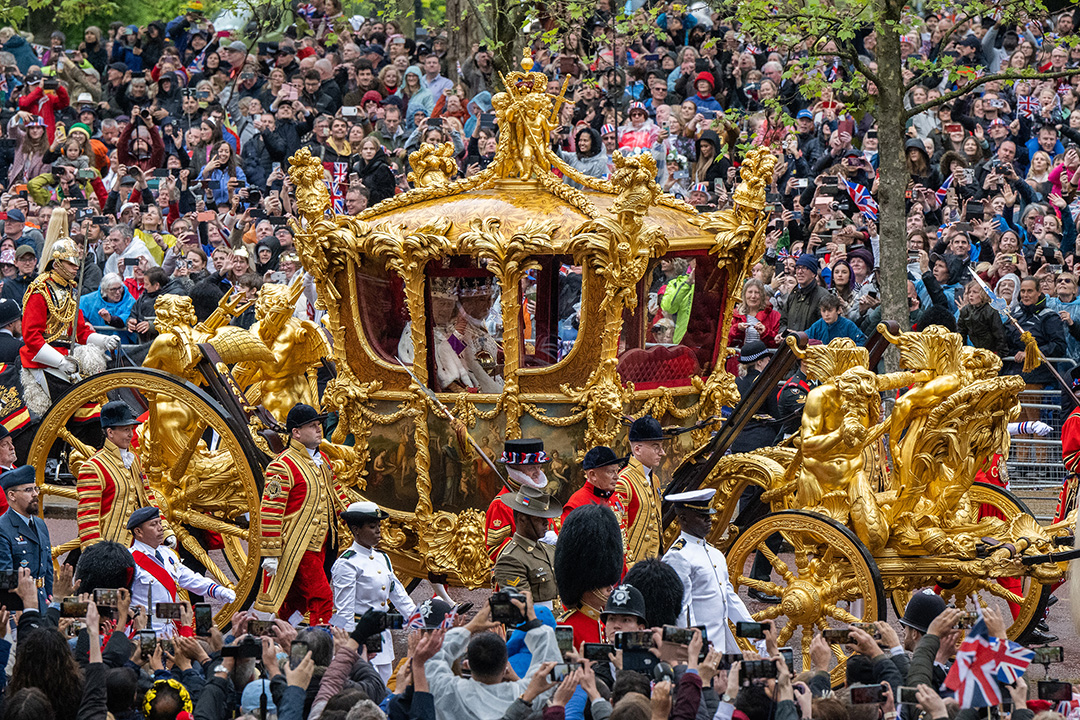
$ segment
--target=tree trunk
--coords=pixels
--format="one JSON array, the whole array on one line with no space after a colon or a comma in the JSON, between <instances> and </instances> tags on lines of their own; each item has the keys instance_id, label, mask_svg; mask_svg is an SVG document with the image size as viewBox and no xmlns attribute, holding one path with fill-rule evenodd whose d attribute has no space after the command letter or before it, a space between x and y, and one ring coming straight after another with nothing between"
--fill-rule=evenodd
<instances>
[{"instance_id":1,"label":"tree trunk","mask_svg":"<svg viewBox=\"0 0 1080 720\"><path fill-rule=\"evenodd\" d=\"M446 13L448 29L447 52L444 71L447 77L455 81L461 81L456 70L459 65L464 66L466 62L471 56L472 46L483 42L483 34L480 25L468 0L446 0ZM452 17L455 22L448 22Z\"/></svg>"},{"instance_id":2,"label":"tree trunk","mask_svg":"<svg viewBox=\"0 0 1080 720\"><path fill-rule=\"evenodd\" d=\"M899 27L903 5L900 0L875 0L875 11L878 42L876 50L878 75L882 82L877 88L878 106L875 116L878 124L879 151L878 160L879 183L878 188L880 253L878 278L883 320L894 320L904 329L908 329L906 220L905 199L908 173L904 161L905 131L899 36L894 28ZM895 353L890 352L885 361L890 371L897 369Z\"/></svg>"}]
</instances>

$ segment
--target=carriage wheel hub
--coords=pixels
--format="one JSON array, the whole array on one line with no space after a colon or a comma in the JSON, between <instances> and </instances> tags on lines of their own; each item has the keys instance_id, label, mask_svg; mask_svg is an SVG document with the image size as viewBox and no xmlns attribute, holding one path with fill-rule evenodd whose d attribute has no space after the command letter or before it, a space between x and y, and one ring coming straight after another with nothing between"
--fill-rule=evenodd
<instances>
[{"instance_id":1,"label":"carriage wheel hub","mask_svg":"<svg viewBox=\"0 0 1080 720\"><path fill-rule=\"evenodd\" d=\"M818 588L805 580L796 580L784 590L781 603L781 609L790 621L806 625L814 622L820 617L822 604L821 596Z\"/></svg>"}]
</instances>

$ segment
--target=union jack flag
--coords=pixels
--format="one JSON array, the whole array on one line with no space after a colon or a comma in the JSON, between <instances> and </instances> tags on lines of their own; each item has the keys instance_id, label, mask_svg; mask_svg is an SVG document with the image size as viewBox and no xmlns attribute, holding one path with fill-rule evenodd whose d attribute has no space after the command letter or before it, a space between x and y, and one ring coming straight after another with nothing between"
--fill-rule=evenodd
<instances>
[{"instance_id":1,"label":"union jack flag","mask_svg":"<svg viewBox=\"0 0 1080 720\"><path fill-rule=\"evenodd\" d=\"M422 629L426 626L420 609L418 609L408 617L405 623L405 628L409 630Z\"/></svg>"},{"instance_id":2,"label":"union jack flag","mask_svg":"<svg viewBox=\"0 0 1080 720\"><path fill-rule=\"evenodd\" d=\"M849 181L845 179L844 181L850 196L860 211L866 219L872 222L877 222L879 208L876 202L866 188L860 184Z\"/></svg>"},{"instance_id":3,"label":"union jack flag","mask_svg":"<svg viewBox=\"0 0 1080 720\"><path fill-rule=\"evenodd\" d=\"M455 610L451 609L445 615L439 627L441 629L448 630L453 628L456 620L457 614Z\"/></svg>"},{"instance_id":4,"label":"union jack flag","mask_svg":"<svg viewBox=\"0 0 1080 720\"><path fill-rule=\"evenodd\" d=\"M1034 117L1041 109L1041 104L1035 96L1029 95L1027 96L1019 96L1016 101L1017 105L1017 110L1020 115L1029 119Z\"/></svg>"},{"instance_id":5,"label":"union jack flag","mask_svg":"<svg viewBox=\"0 0 1080 720\"><path fill-rule=\"evenodd\" d=\"M996 657L998 663L997 678L1001 683L1014 684L1019 677L1023 676L1035 655L1035 652L1005 638L999 638L994 641Z\"/></svg>"},{"instance_id":6,"label":"union jack flag","mask_svg":"<svg viewBox=\"0 0 1080 720\"><path fill-rule=\"evenodd\" d=\"M954 178L953 174L949 176L935 193L936 198L939 206L944 205L949 187L950 187Z\"/></svg>"},{"instance_id":7,"label":"union jack flag","mask_svg":"<svg viewBox=\"0 0 1080 720\"><path fill-rule=\"evenodd\" d=\"M345 185L347 184L348 162L323 162L324 168L330 173L331 179L327 182L330 192L333 212L338 213L345 213Z\"/></svg>"},{"instance_id":8,"label":"union jack flag","mask_svg":"<svg viewBox=\"0 0 1080 720\"><path fill-rule=\"evenodd\" d=\"M989 707L999 704L1002 698L999 683L1004 680L998 668L1007 655L1010 668L1004 676L1011 676L1023 662L1023 666L1013 678L1020 677L1030 661L1008 655L1010 651L1007 644L1003 650L1001 639L989 637L984 620L980 617L970 630L957 652L956 659L945 680L945 685L956 692L961 708Z\"/></svg>"}]
</instances>

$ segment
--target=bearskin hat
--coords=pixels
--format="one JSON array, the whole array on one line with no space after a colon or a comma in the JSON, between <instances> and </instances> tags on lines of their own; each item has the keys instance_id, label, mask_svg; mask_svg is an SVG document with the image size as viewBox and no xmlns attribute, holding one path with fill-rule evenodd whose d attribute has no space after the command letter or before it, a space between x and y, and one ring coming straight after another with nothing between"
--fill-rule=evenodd
<instances>
[{"instance_id":1,"label":"bearskin hat","mask_svg":"<svg viewBox=\"0 0 1080 720\"><path fill-rule=\"evenodd\" d=\"M630 568L624 578L624 582L640 590L644 597L646 610L646 624L650 627L661 627L665 625L675 625L682 609L683 584L676 571L669 565L658 558L640 560Z\"/></svg>"},{"instance_id":2,"label":"bearskin hat","mask_svg":"<svg viewBox=\"0 0 1080 720\"><path fill-rule=\"evenodd\" d=\"M569 608L578 606L585 592L601 588L607 588L619 582L623 566L623 548L619 524L613 511L607 506L587 505L575 509L567 516L556 544L554 563L554 574L563 606Z\"/></svg>"},{"instance_id":3,"label":"bearskin hat","mask_svg":"<svg viewBox=\"0 0 1080 720\"><path fill-rule=\"evenodd\" d=\"M75 575L79 593L93 593L95 589L101 589L131 588L135 565L130 550L116 542L102 541L92 545L81 553L76 566Z\"/></svg>"}]
</instances>

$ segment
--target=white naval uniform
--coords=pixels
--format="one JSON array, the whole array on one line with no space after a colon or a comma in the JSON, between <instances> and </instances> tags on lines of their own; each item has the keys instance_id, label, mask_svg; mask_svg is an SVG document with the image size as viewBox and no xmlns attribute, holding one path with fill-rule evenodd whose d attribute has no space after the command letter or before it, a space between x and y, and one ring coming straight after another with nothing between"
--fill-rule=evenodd
<instances>
[{"instance_id":1,"label":"white naval uniform","mask_svg":"<svg viewBox=\"0 0 1080 720\"><path fill-rule=\"evenodd\" d=\"M171 636L176 634L175 622L156 618L155 613L156 604L160 602L178 602L177 598L150 573L136 562L131 592L131 604L143 606L148 614L148 627L163 636ZM152 561L156 561L155 551L161 555L160 564L173 579L178 589L185 589L198 594L218 598L217 592L224 588L215 582L193 571L182 564L174 551L163 545L154 548L138 540L134 540L129 551L140 551Z\"/></svg>"},{"instance_id":2,"label":"white naval uniform","mask_svg":"<svg viewBox=\"0 0 1080 720\"><path fill-rule=\"evenodd\" d=\"M723 554L704 540L683 532L661 559L675 569L683 584L682 608L677 624L682 627L701 625L706 626L708 639L718 651L726 653L740 652L728 622L756 622L729 580L727 561Z\"/></svg>"},{"instance_id":3,"label":"white naval uniform","mask_svg":"<svg viewBox=\"0 0 1080 720\"><path fill-rule=\"evenodd\" d=\"M379 550L364 547L355 541L335 562L331 571L331 583L333 590L335 611L329 623L351 632L356 627L356 619L370 609L389 611L389 601L393 601L395 609L407 620L415 611L417 607L408 594L404 585L395 576L388 556ZM391 633L387 630L382 633L383 649L370 660L385 682L389 679L395 658Z\"/></svg>"}]
</instances>

